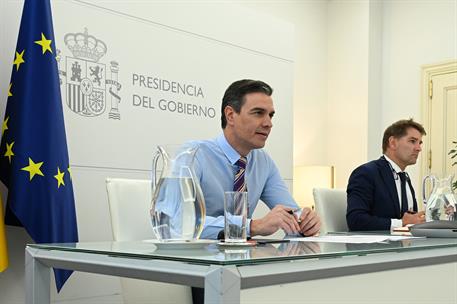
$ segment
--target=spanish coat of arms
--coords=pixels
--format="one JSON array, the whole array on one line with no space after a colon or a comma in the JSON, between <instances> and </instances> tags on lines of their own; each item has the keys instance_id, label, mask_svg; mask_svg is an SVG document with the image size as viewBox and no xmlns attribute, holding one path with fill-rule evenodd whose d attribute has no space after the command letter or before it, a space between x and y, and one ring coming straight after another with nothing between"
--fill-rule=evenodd
<instances>
[{"instance_id":1,"label":"spanish coat of arms","mask_svg":"<svg viewBox=\"0 0 457 304\"><path fill-rule=\"evenodd\" d=\"M102 41L89 34L87 29L82 33L69 33L64 36L64 43L71 52L73 56L66 56L65 61L65 70L61 70L61 58L59 50L56 58L59 66L60 81L63 85L65 79L65 97L67 106L74 112L85 117L92 117L101 115L105 112L107 105L107 88L111 104L111 108L109 114L109 119L120 119L119 104L121 99L118 92L122 86L118 81L119 64L112 60L109 67L110 79L106 79L107 75L106 64L98 62L107 52L107 45Z\"/></svg>"}]
</instances>

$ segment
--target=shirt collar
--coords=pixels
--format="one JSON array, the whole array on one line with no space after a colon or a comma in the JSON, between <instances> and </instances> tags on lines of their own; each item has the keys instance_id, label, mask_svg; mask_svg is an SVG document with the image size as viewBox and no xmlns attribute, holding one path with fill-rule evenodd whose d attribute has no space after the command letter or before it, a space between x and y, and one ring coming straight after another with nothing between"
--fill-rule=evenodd
<instances>
[{"instance_id":1,"label":"shirt collar","mask_svg":"<svg viewBox=\"0 0 457 304\"><path fill-rule=\"evenodd\" d=\"M383 155L386 160L390 163L392 167L395 171L397 173L403 172L399 166L392 160L384 154L385 155Z\"/></svg>"},{"instance_id":2,"label":"shirt collar","mask_svg":"<svg viewBox=\"0 0 457 304\"><path fill-rule=\"evenodd\" d=\"M233 165L239 160L241 156L229 143L226 138L224 134L223 133L217 137L216 140L217 143L232 165ZM247 158L249 162L249 157L251 153L248 153Z\"/></svg>"}]
</instances>

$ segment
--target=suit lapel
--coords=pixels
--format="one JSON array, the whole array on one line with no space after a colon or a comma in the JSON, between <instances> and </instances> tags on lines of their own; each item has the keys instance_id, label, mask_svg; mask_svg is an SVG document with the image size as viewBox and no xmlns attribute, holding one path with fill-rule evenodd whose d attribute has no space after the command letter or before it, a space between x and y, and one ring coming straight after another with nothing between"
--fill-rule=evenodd
<instances>
[{"instance_id":1,"label":"suit lapel","mask_svg":"<svg viewBox=\"0 0 457 304\"><path fill-rule=\"evenodd\" d=\"M395 210L395 214L401 215L400 214L400 204L396 187L394 178L393 173L388 163L385 159L381 158L379 159L378 159L376 163L378 167L380 174L381 177L391 197L391 201Z\"/></svg>"}]
</instances>

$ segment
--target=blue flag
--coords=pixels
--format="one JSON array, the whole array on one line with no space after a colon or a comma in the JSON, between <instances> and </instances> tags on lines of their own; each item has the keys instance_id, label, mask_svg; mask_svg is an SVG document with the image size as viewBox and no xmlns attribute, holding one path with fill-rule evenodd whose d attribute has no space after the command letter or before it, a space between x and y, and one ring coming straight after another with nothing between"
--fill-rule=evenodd
<instances>
[{"instance_id":1,"label":"blue flag","mask_svg":"<svg viewBox=\"0 0 457 304\"><path fill-rule=\"evenodd\" d=\"M56 49L52 21L51 9L49 0L25 0L14 59L11 80L9 84L7 104L2 127L2 134L0 150L0 179L8 189L5 223L16 224L23 226L36 243L77 242L78 238L74 199L66 140L58 72L56 58ZM58 292L70 275L72 271L54 269Z\"/></svg>"}]
</instances>

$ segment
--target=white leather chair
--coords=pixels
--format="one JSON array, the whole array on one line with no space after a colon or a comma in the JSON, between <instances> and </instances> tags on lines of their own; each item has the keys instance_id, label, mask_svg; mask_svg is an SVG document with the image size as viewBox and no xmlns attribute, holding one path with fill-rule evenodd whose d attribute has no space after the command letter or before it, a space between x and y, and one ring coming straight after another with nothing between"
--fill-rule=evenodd
<instances>
[{"instance_id":1,"label":"white leather chair","mask_svg":"<svg viewBox=\"0 0 457 304\"><path fill-rule=\"evenodd\" d=\"M106 183L113 235L114 241L127 241L148 239L152 239L154 236L150 222L149 212L152 195L151 194L151 181L147 180L112 178L107 178ZM155 303L160 304L177 303L181 304L192 303L190 288L178 285L153 282L135 279L121 278L122 292L125 304L138 304Z\"/></svg>"},{"instance_id":2,"label":"white leather chair","mask_svg":"<svg viewBox=\"0 0 457 304\"><path fill-rule=\"evenodd\" d=\"M347 199L347 195L345 190L339 189L313 188L313 193L316 211L320 217L322 223L320 235L322 235L328 232L333 232L348 231L346 219Z\"/></svg>"}]
</instances>

